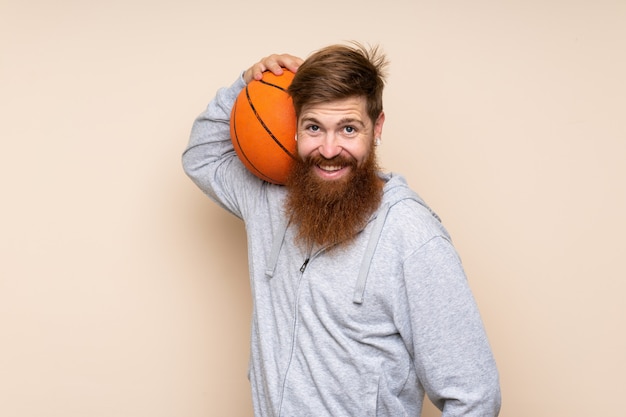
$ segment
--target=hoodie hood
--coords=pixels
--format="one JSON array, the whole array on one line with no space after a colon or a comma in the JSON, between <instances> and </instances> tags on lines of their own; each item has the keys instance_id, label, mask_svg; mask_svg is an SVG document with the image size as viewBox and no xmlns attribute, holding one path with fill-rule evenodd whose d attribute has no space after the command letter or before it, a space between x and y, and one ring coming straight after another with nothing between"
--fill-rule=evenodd
<instances>
[{"instance_id":1,"label":"hoodie hood","mask_svg":"<svg viewBox=\"0 0 626 417\"><path fill-rule=\"evenodd\" d=\"M405 179L401 176L390 173L385 175L381 173L380 176L385 182L383 189L383 198L380 206L368 223L368 227L372 226L372 231L369 238L359 272L353 295L353 302L359 304L363 302L364 294L368 275L372 260L375 253L386 221L391 208L399 202L407 200L412 200L425 207L438 222L442 222L439 216L427 206L425 202L413 191L409 188ZM279 254L285 239L286 232L289 224L289 219L285 218L280 224L274 239L267 264L266 274L269 278L273 277L278 260Z\"/></svg>"},{"instance_id":2,"label":"hoodie hood","mask_svg":"<svg viewBox=\"0 0 626 417\"><path fill-rule=\"evenodd\" d=\"M425 207L438 222L442 222L439 216L427 206L425 202L413 191L408 186L407 182L403 177L392 174L381 174L381 178L385 180L386 183L383 189L384 194L382 203L380 207L374 215L372 230L361 265L353 296L353 302L359 304L363 303L365 288L372 260L375 253L386 221L390 210L396 204L405 200L412 200Z\"/></svg>"}]
</instances>

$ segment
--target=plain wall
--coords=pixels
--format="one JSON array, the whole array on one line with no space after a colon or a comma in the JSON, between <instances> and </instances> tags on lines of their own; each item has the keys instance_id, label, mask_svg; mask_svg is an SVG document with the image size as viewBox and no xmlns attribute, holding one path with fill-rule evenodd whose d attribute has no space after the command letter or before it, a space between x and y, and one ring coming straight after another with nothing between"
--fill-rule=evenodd
<instances>
[{"instance_id":1,"label":"plain wall","mask_svg":"<svg viewBox=\"0 0 626 417\"><path fill-rule=\"evenodd\" d=\"M242 70L269 53L284 52L305 56L321 46L352 39L383 46L391 62L385 99L387 119L380 149L383 168L402 173L441 217L453 236L481 310L501 374L504 417L543 416L622 416L621 398L626 394L625 218L626 206L626 3L622 0L550 1L332 1L298 2L113 0L109 2L0 0L0 414L4 417L93 417L252 416L246 373L250 308L245 237L242 222L217 208L186 178L179 163L192 123L219 87L230 84ZM430 406L423 415L438 415Z\"/></svg>"}]
</instances>

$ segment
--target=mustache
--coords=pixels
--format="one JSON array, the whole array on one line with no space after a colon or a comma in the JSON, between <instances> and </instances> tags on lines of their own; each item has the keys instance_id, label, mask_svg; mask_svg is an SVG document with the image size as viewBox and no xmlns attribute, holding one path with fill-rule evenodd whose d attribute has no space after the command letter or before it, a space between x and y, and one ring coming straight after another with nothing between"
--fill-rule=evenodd
<instances>
[{"instance_id":1,"label":"mustache","mask_svg":"<svg viewBox=\"0 0 626 417\"><path fill-rule=\"evenodd\" d=\"M331 158L326 158L320 154L315 155L311 155L302 162L308 166L329 166L333 165L340 166L350 166L356 168L357 166L357 162L355 158L351 157L344 156L340 154L335 156Z\"/></svg>"}]
</instances>

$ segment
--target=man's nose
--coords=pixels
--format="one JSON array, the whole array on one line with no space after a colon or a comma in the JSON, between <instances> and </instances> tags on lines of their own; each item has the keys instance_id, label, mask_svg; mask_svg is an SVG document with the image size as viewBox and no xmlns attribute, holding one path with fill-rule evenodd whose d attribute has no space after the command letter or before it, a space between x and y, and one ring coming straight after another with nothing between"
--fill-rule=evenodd
<instances>
[{"instance_id":1,"label":"man's nose","mask_svg":"<svg viewBox=\"0 0 626 417\"><path fill-rule=\"evenodd\" d=\"M327 133L324 137L318 149L320 154L325 158L330 159L340 154L342 150L340 145L339 138L333 133Z\"/></svg>"}]
</instances>

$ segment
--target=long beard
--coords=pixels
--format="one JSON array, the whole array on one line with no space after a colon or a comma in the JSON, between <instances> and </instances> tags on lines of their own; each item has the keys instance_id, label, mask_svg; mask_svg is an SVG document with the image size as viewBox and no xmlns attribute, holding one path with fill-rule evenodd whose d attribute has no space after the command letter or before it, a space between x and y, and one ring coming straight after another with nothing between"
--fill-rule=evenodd
<instances>
[{"instance_id":1,"label":"long beard","mask_svg":"<svg viewBox=\"0 0 626 417\"><path fill-rule=\"evenodd\" d=\"M288 195L285 206L287 214L298 228L297 243L306 249L314 246L337 247L350 243L357 233L364 228L371 215L379 206L382 196L383 183L377 174L379 170L373 150L366 161L359 167L354 159L349 160L339 156L329 160L319 156L297 161L287 181ZM344 178L337 180L322 180L313 171L313 167L323 161L330 165L351 165L350 173Z\"/></svg>"}]
</instances>

